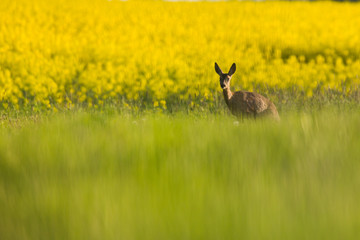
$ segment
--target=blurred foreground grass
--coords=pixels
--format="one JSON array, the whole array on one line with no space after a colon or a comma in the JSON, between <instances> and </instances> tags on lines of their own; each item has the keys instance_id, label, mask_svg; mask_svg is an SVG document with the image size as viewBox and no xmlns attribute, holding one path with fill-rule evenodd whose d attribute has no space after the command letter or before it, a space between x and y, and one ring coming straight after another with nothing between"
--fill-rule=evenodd
<instances>
[{"instance_id":1,"label":"blurred foreground grass","mask_svg":"<svg viewBox=\"0 0 360 240\"><path fill-rule=\"evenodd\" d=\"M234 119L221 115L207 115L203 117L155 115L146 115L134 117L111 113L60 113L45 117L23 117L13 120L2 118L0 132L0 239L241 239L359 239L360 235L360 147L360 112L329 110L311 114L300 113L283 116L280 123L247 121L234 124Z\"/></svg>"}]
</instances>

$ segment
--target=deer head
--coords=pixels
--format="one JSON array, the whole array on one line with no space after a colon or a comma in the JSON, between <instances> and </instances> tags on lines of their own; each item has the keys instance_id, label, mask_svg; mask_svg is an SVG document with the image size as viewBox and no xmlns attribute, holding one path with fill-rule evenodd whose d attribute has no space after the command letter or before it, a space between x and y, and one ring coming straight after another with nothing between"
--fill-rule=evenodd
<instances>
[{"instance_id":1,"label":"deer head","mask_svg":"<svg viewBox=\"0 0 360 240\"><path fill-rule=\"evenodd\" d=\"M222 71L216 62L215 63L215 70L220 77L220 85L222 89L230 88L230 81L233 74L235 73L236 69L236 65L237 64L233 63L228 73L223 73Z\"/></svg>"}]
</instances>

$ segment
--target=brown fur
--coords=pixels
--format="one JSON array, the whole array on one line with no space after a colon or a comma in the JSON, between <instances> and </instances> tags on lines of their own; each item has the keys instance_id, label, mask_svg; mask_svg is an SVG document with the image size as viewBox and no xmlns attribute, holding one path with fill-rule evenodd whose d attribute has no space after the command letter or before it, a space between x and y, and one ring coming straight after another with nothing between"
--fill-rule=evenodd
<instances>
[{"instance_id":1,"label":"brown fur","mask_svg":"<svg viewBox=\"0 0 360 240\"><path fill-rule=\"evenodd\" d=\"M231 66L229 73L224 74L215 62L215 68L216 72L220 75L220 84L223 89L223 93L225 101L232 114L238 117L252 117L256 118L261 117L270 117L278 120L280 119L276 107L270 100L263 96L257 93L251 92L242 91L232 92L230 89L230 81L232 76L236 69L235 63Z\"/></svg>"}]
</instances>

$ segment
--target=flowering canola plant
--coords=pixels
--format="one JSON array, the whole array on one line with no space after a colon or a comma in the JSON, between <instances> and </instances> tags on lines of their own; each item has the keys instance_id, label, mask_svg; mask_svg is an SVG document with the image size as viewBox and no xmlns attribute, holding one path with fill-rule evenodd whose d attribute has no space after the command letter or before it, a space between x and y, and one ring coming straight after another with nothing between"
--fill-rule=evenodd
<instances>
[{"instance_id":1,"label":"flowering canola plant","mask_svg":"<svg viewBox=\"0 0 360 240\"><path fill-rule=\"evenodd\" d=\"M226 72L233 62L237 63L237 71L232 80L232 89L255 90L280 101L282 93L290 92L292 97L310 98L331 91L349 95L359 91L360 79L360 5L325 2L314 3L300 2L293 3L285 2L220 2L216 3L202 2L197 3L141 2L66 0L47 1L43 0L1 0L0 5L0 108L32 106L37 105L52 108L77 104L88 106L100 106L106 103L121 103L138 102L149 106L166 108L167 104L198 101L211 104L222 95L214 68L215 60Z\"/></svg>"}]
</instances>

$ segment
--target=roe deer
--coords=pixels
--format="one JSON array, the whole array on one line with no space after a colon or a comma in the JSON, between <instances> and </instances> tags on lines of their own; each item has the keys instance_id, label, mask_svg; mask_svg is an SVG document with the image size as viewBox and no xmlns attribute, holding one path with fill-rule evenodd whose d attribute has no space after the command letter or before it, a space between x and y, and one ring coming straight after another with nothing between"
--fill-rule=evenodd
<instances>
[{"instance_id":1,"label":"roe deer","mask_svg":"<svg viewBox=\"0 0 360 240\"><path fill-rule=\"evenodd\" d=\"M223 93L225 101L232 114L238 117L252 117L256 118L259 117L268 116L273 118L277 120L280 120L276 107L271 101L258 93L242 91L232 92L230 89L230 82L232 75L236 72L236 67L235 63L233 63L228 73L223 73L217 63L215 63L215 71L219 74L220 78L220 85L223 90Z\"/></svg>"}]
</instances>

